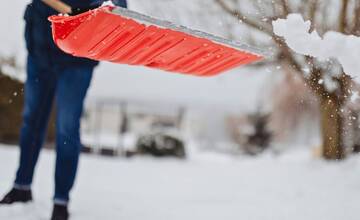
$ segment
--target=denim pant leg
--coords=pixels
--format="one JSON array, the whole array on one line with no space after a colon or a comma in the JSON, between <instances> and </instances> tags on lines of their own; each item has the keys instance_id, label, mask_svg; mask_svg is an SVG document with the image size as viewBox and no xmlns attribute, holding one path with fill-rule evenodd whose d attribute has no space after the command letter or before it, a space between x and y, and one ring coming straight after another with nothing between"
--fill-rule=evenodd
<instances>
[{"instance_id":1,"label":"denim pant leg","mask_svg":"<svg viewBox=\"0 0 360 220\"><path fill-rule=\"evenodd\" d=\"M57 84L56 97L57 119L57 135L56 148L57 152L55 176L55 192L54 199L55 203L67 203L69 199L69 192L73 186L76 174L81 147L80 138L80 120L83 108L84 99L91 81L93 71L93 67L75 67L62 71L59 75Z\"/></svg>"},{"instance_id":2,"label":"denim pant leg","mask_svg":"<svg viewBox=\"0 0 360 220\"><path fill-rule=\"evenodd\" d=\"M20 138L20 163L16 174L15 185L23 187L30 187L33 178L34 170L36 165L40 150L43 144L47 126L49 116L53 101L56 82L56 75L49 70L40 68L36 65L31 57L28 57L27 64L27 79L25 85L25 99L23 117L23 121Z\"/></svg>"}]
</instances>

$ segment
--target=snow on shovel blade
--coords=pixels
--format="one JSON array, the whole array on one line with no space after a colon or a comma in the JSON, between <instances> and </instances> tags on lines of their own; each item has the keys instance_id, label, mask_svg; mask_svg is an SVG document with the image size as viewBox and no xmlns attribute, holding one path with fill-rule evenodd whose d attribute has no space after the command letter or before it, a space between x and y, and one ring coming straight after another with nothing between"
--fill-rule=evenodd
<instances>
[{"instance_id":1,"label":"snow on shovel blade","mask_svg":"<svg viewBox=\"0 0 360 220\"><path fill-rule=\"evenodd\" d=\"M58 47L64 51L75 56L89 58L95 60L134 65L141 65L173 72L202 76L210 76L217 75L230 69L257 61L263 58L260 51L245 45L181 26L175 25L169 22L160 20L126 9L119 7L106 6L74 16L64 16L60 15L52 16L49 19L52 23L53 38Z\"/></svg>"}]
</instances>

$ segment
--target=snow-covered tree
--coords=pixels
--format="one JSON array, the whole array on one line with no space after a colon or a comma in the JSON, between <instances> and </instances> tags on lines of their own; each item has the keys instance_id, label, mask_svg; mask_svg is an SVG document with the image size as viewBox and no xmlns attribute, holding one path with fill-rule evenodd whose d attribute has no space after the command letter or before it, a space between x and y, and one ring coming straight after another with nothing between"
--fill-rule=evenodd
<instances>
[{"instance_id":1,"label":"snow-covered tree","mask_svg":"<svg viewBox=\"0 0 360 220\"><path fill-rule=\"evenodd\" d=\"M267 65L273 64L279 66L283 66L290 67L292 72L300 76L309 89L318 97L320 105L321 119L323 156L328 159L340 159L344 157L344 122L344 107L352 93L353 82L350 76L344 72L340 65L332 60L321 62L315 58L310 56L298 54L288 47L284 39L276 35L273 31L272 22L280 18L286 18L289 14L294 13L300 14L306 20L311 21L310 31L316 30L321 36L330 31L335 31L345 34L360 35L360 0L256 0L252 1L232 0L213 0L223 11L239 21L239 25L242 25L248 28L249 33L253 30L270 39L256 46L271 48L274 54L273 58L265 61ZM254 41L248 43L254 44Z\"/></svg>"}]
</instances>

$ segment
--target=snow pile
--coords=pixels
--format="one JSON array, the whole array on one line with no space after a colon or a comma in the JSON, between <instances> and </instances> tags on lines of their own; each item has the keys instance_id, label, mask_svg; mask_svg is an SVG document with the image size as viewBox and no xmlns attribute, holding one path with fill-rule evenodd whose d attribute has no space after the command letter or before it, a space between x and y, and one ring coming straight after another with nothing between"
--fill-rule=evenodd
<instances>
[{"instance_id":1,"label":"snow pile","mask_svg":"<svg viewBox=\"0 0 360 220\"><path fill-rule=\"evenodd\" d=\"M273 22L274 32L277 35L283 37L290 48L296 52L303 55L307 55L318 58L321 60L326 60L337 59L343 67L345 72L353 77L358 82L360 82L360 61L359 63L360 55L360 38L352 35L344 35L344 34L332 31L327 32L322 38L316 31L310 32L311 26L311 21L305 21L300 14L291 14L285 19L279 19Z\"/></svg>"}]
</instances>

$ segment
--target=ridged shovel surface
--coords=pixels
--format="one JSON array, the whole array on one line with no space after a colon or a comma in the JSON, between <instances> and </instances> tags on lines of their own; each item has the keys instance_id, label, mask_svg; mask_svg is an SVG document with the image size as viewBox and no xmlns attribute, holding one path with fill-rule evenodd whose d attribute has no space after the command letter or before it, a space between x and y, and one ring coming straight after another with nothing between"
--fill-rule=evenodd
<instances>
[{"instance_id":1,"label":"ridged shovel surface","mask_svg":"<svg viewBox=\"0 0 360 220\"><path fill-rule=\"evenodd\" d=\"M204 33L203 37L199 31L193 32L189 29L166 22L162 25L161 21L126 9L106 6L75 16L51 16L49 19L52 23L53 38L58 47L64 51L75 56L89 58L95 60L134 65L140 65L175 72L200 76L211 76L219 74L233 68L253 62L262 59L262 55L244 50L233 45L226 45L226 40L214 36L214 40L212 40L211 35Z\"/></svg>"}]
</instances>

